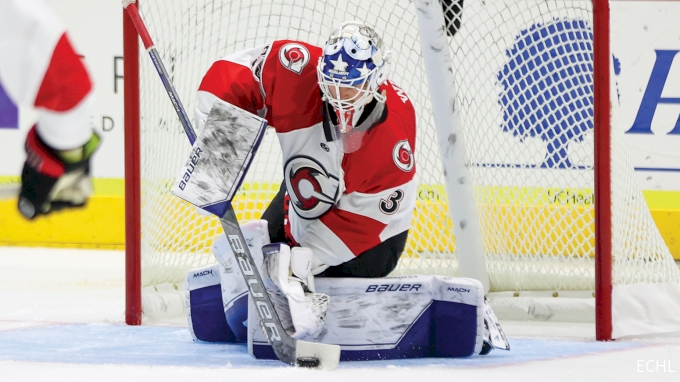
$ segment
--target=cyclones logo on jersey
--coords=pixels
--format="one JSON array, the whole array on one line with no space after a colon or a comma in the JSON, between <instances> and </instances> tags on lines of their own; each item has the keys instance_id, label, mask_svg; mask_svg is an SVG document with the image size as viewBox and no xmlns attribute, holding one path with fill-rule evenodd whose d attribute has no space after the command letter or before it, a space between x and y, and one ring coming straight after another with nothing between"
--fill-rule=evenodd
<instances>
[{"instance_id":1,"label":"cyclones logo on jersey","mask_svg":"<svg viewBox=\"0 0 680 382\"><path fill-rule=\"evenodd\" d=\"M310 61L310 54L306 47L297 43L289 43L282 47L279 52L279 58L283 66L292 71L298 74L300 74L302 70Z\"/></svg>"},{"instance_id":2,"label":"cyclones logo on jersey","mask_svg":"<svg viewBox=\"0 0 680 382\"><path fill-rule=\"evenodd\" d=\"M284 172L287 190L294 210L301 217L305 219L314 219L318 218L327 212L335 203L335 199L337 195L339 187L339 181L338 177L329 174L321 164L312 158L305 156L297 156L290 159L285 165Z\"/></svg>"},{"instance_id":3,"label":"cyclones logo on jersey","mask_svg":"<svg viewBox=\"0 0 680 382\"><path fill-rule=\"evenodd\" d=\"M406 139L401 141L397 142L393 150L393 159L396 165L403 171L408 172L412 170L414 166L415 162L412 150L408 141Z\"/></svg>"}]
</instances>

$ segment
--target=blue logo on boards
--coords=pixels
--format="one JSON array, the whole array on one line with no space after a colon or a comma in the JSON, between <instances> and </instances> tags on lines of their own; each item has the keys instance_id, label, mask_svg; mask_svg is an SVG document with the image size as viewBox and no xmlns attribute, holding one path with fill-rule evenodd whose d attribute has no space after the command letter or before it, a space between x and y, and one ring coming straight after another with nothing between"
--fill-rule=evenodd
<instances>
[{"instance_id":1,"label":"blue logo on boards","mask_svg":"<svg viewBox=\"0 0 680 382\"><path fill-rule=\"evenodd\" d=\"M591 25L583 20L555 20L546 24L535 24L527 30L522 30L515 40L515 44L505 52L509 60L497 74L498 82L502 88L499 99L503 117L502 129L521 140L530 137L540 137L547 145L547 151L543 161L536 167L549 168L575 168L567 156L569 143L573 141L583 141L585 132L593 129L593 88L592 43L593 35Z\"/></svg>"},{"instance_id":2,"label":"blue logo on boards","mask_svg":"<svg viewBox=\"0 0 680 382\"><path fill-rule=\"evenodd\" d=\"M651 74L635 119L627 133L648 134L653 134L651 128L652 120L659 104L671 104L680 105L680 97L672 97L662 96L663 91L666 84L673 61L680 50L655 50L656 58ZM672 130L667 133L668 135L675 134L680 134L680 116L679 116Z\"/></svg>"},{"instance_id":3,"label":"blue logo on boards","mask_svg":"<svg viewBox=\"0 0 680 382\"><path fill-rule=\"evenodd\" d=\"M19 124L19 115L17 106L12 102L6 93L1 83L0 84L0 128L18 128Z\"/></svg>"}]
</instances>

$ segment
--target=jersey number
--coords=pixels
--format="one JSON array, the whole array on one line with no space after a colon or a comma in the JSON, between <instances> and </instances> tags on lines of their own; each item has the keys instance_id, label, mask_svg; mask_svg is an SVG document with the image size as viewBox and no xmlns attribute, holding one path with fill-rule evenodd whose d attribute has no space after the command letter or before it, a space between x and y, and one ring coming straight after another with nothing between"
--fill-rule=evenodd
<instances>
[{"instance_id":1,"label":"jersey number","mask_svg":"<svg viewBox=\"0 0 680 382\"><path fill-rule=\"evenodd\" d=\"M391 194L387 199L381 199L379 207L384 214L391 215L398 211L399 207L399 203L403 198L404 194L402 190L397 189L396 191Z\"/></svg>"}]
</instances>

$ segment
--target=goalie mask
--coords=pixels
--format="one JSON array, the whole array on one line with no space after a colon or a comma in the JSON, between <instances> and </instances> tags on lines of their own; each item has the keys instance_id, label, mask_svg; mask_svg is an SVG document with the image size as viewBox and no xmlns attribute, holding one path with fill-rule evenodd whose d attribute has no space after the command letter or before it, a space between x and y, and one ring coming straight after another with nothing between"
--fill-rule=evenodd
<instances>
[{"instance_id":1,"label":"goalie mask","mask_svg":"<svg viewBox=\"0 0 680 382\"><path fill-rule=\"evenodd\" d=\"M318 82L325 101L332 107L337 119L337 124L333 130L339 141L349 143L343 145L345 152L356 150L360 144L361 138L365 132L355 128L366 106L374 99L381 103L385 103L385 95L379 92L379 86L386 80L389 71L388 52L384 52L383 41L372 28L362 23L356 22L344 22L332 32L324 47L323 54L320 58L317 68Z\"/></svg>"}]
</instances>

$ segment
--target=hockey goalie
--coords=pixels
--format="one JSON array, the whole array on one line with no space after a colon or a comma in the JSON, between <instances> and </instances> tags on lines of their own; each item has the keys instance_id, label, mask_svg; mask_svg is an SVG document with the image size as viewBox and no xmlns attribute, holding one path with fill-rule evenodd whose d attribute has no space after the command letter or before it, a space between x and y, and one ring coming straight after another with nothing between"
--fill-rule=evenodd
<instances>
[{"instance_id":1,"label":"hockey goalie","mask_svg":"<svg viewBox=\"0 0 680 382\"><path fill-rule=\"evenodd\" d=\"M226 102L264 118L277 134L283 154L284 183L260 219L240 226L284 327L295 339L341 345L341 360L363 360L430 357L458 357L489 353L493 348L509 350L509 345L485 297L480 281L431 275L390 277L405 246L416 202L415 161L416 117L408 95L389 79L390 55L374 28L359 22L346 22L335 28L322 48L300 41L280 40L216 60L204 76L197 93L196 124L200 131L215 103ZM187 274L187 311L190 330L196 340L215 342L248 342L250 353L257 358L275 358L262 332L253 308L249 309L248 290L225 236L216 237L212 250L220 265L193 270Z\"/></svg>"}]
</instances>

